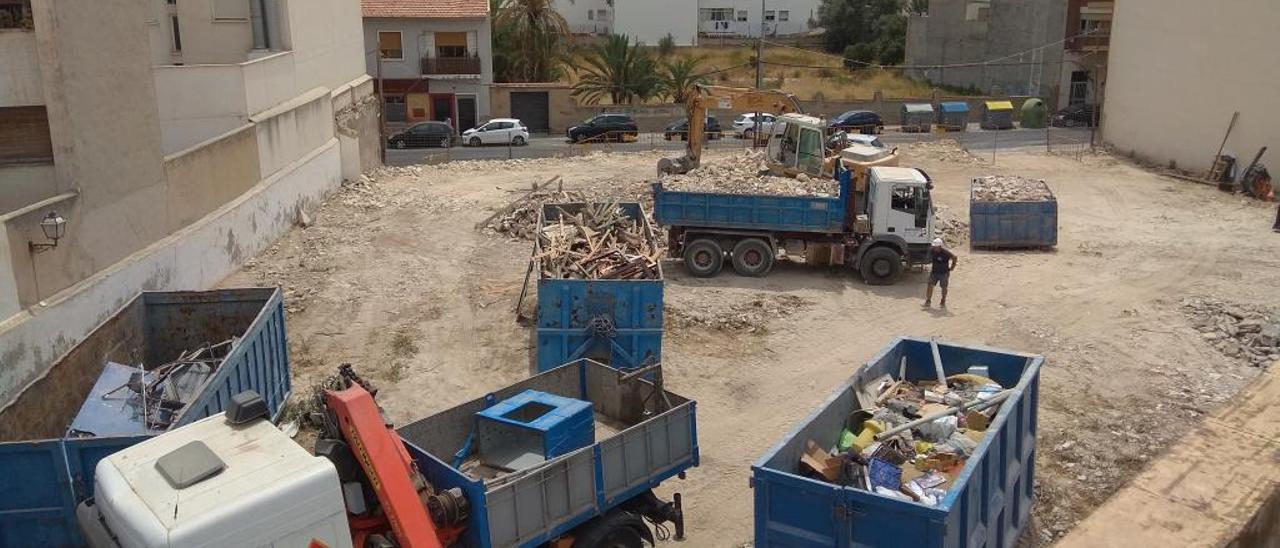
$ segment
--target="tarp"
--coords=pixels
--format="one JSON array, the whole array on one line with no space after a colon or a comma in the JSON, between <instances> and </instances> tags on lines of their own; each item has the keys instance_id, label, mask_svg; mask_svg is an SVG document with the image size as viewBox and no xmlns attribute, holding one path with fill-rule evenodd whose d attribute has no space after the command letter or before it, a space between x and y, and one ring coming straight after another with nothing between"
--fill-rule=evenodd
<instances>
[{"instance_id":1,"label":"tarp","mask_svg":"<svg viewBox=\"0 0 1280 548\"><path fill-rule=\"evenodd\" d=\"M1013 110L1013 105L1011 101L986 101L985 106L988 111L1007 110Z\"/></svg>"},{"instance_id":2,"label":"tarp","mask_svg":"<svg viewBox=\"0 0 1280 548\"><path fill-rule=\"evenodd\" d=\"M944 102L939 105L939 110L944 113L952 113L969 112L969 105L965 102Z\"/></svg>"}]
</instances>

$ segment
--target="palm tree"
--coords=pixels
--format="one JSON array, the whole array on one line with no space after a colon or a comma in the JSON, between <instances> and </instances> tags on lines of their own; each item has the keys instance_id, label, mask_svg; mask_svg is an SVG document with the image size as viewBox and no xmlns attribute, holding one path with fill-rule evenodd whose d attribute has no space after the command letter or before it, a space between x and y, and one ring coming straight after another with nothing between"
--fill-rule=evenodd
<instances>
[{"instance_id":1,"label":"palm tree","mask_svg":"<svg viewBox=\"0 0 1280 548\"><path fill-rule=\"evenodd\" d=\"M495 33L494 40L498 44L495 64L501 63L502 70L509 81L530 82L544 82L557 80L569 31L567 22L553 7L553 0L490 0L496 16L493 21Z\"/></svg>"},{"instance_id":2,"label":"palm tree","mask_svg":"<svg viewBox=\"0 0 1280 548\"><path fill-rule=\"evenodd\" d=\"M665 64L662 85L662 91L676 103L685 103L692 93L695 85L708 83L707 77L698 73L699 65L703 59L699 57L689 57L675 60Z\"/></svg>"},{"instance_id":3,"label":"palm tree","mask_svg":"<svg viewBox=\"0 0 1280 548\"><path fill-rule=\"evenodd\" d=\"M574 85L573 95L582 99L588 104L595 104L607 96L613 104L627 104L648 99L661 91L662 82L657 70L657 63L650 52L638 44L633 44L627 35L609 35L604 42L589 49L581 60L583 66L577 69L581 77L578 83Z\"/></svg>"}]
</instances>

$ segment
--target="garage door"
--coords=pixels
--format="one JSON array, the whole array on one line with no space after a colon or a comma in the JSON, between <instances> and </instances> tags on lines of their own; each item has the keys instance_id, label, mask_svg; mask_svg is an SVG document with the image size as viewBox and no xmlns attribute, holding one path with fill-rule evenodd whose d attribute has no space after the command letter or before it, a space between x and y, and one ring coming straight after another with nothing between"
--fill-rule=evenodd
<instances>
[{"instance_id":1,"label":"garage door","mask_svg":"<svg viewBox=\"0 0 1280 548\"><path fill-rule=\"evenodd\" d=\"M511 113L513 118L520 119L532 132L543 133L549 133L549 92L511 92Z\"/></svg>"}]
</instances>

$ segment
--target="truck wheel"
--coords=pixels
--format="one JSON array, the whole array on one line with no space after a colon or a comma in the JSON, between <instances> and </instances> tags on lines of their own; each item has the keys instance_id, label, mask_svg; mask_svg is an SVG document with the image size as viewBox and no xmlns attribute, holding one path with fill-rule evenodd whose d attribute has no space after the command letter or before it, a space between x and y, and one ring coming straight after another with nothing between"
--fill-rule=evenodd
<instances>
[{"instance_id":1,"label":"truck wheel","mask_svg":"<svg viewBox=\"0 0 1280 548\"><path fill-rule=\"evenodd\" d=\"M715 241L707 239L699 239L687 245L683 256L686 269L696 277L712 277L719 273L723 265L723 249Z\"/></svg>"},{"instance_id":2,"label":"truck wheel","mask_svg":"<svg viewBox=\"0 0 1280 548\"><path fill-rule=\"evenodd\" d=\"M576 533L572 548L645 548L649 536L647 527L639 516L623 511L614 511L603 517L585 525Z\"/></svg>"},{"instance_id":3,"label":"truck wheel","mask_svg":"<svg viewBox=\"0 0 1280 548\"><path fill-rule=\"evenodd\" d=\"M867 251L861 260L860 271L865 282L870 285L891 285L897 278L902 268L902 258L896 251L888 247L877 247Z\"/></svg>"},{"instance_id":4,"label":"truck wheel","mask_svg":"<svg viewBox=\"0 0 1280 548\"><path fill-rule=\"evenodd\" d=\"M770 246L762 240L757 238L749 238L740 241L734 247L732 253L732 262L735 273L747 277L762 277L768 274L774 264L774 257Z\"/></svg>"}]
</instances>

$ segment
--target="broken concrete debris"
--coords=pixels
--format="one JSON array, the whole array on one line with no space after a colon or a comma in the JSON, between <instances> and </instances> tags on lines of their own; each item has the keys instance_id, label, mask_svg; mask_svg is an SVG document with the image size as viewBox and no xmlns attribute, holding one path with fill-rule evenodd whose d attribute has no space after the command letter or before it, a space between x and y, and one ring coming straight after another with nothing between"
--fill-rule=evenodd
<instances>
[{"instance_id":1,"label":"broken concrete debris","mask_svg":"<svg viewBox=\"0 0 1280 548\"><path fill-rule=\"evenodd\" d=\"M1051 201L1054 197L1045 181L1017 176L998 175L981 176L973 180L972 200L982 202L1024 202Z\"/></svg>"},{"instance_id":2,"label":"broken concrete debris","mask_svg":"<svg viewBox=\"0 0 1280 548\"><path fill-rule=\"evenodd\" d=\"M1242 304L1232 304L1212 299L1190 298L1182 300L1182 308L1191 318L1192 326L1198 330L1203 338L1226 356L1260 367L1280 361L1280 316L1261 307Z\"/></svg>"},{"instance_id":3,"label":"broken concrete debris","mask_svg":"<svg viewBox=\"0 0 1280 548\"><path fill-rule=\"evenodd\" d=\"M731 297L733 304L729 306L722 306L725 300L723 292L716 292L713 298L700 299L696 302L685 303L671 299L665 307L665 324L670 328L681 329L691 327L700 327L714 330L750 333L766 333L770 321L790 316L814 306L814 301L799 296L787 294L758 294L744 302Z\"/></svg>"},{"instance_id":4,"label":"broken concrete debris","mask_svg":"<svg viewBox=\"0 0 1280 548\"><path fill-rule=\"evenodd\" d=\"M665 176L661 181L667 190L694 192L711 192L750 195L812 196L831 197L838 195L838 182L828 177L816 177L790 178L767 175L766 154L762 151L747 150L712 162L708 162L686 174Z\"/></svg>"},{"instance_id":5,"label":"broken concrete debris","mask_svg":"<svg viewBox=\"0 0 1280 548\"><path fill-rule=\"evenodd\" d=\"M806 476L887 496L934 506L940 503L974 453L1003 402L1012 393L994 381L973 371L947 377L945 383L931 380L914 382L892 379L888 374L864 383L854 390L863 407L849 415L833 447L827 450L811 439L799 463L799 472Z\"/></svg>"},{"instance_id":6,"label":"broken concrete debris","mask_svg":"<svg viewBox=\"0 0 1280 548\"><path fill-rule=\"evenodd\" d=\"M616 202L599 204L587 204L573 214L557 207L558 220L544 224L539 235L537 253L532 259L539 265L543 277L569 279L659 279L658 266L662 251L651 244L643 232L643 227Z\"/></svg>"}]
</instances>

